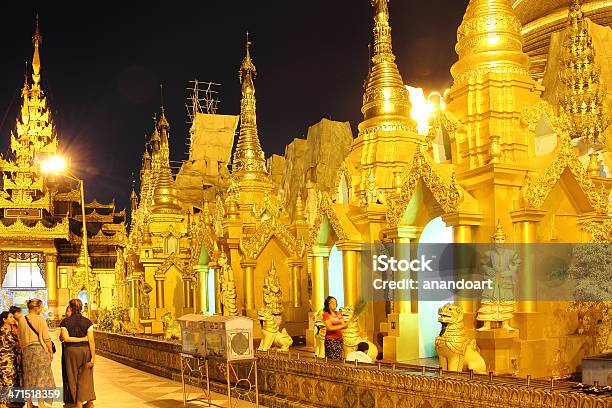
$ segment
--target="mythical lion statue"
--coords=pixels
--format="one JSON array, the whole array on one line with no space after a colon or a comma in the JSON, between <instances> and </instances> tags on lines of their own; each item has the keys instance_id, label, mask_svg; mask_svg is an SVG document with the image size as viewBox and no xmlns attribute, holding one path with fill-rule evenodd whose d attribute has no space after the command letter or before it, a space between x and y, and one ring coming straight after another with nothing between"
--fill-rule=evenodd
<instances>
[{"instance_id":1,"label":"mythical lion statue","mask_svg":"<svg viewBox=\"0 0 612 408\"><path fill-rule=\"evenodd\" d=\"M112 331L118 333L124 333L135 334L140 332L140 331L137 325L131 321L129 311L129 309L125 308L119 308L116 312L115 319L112 320Z\"/></svg>"},{"instance_id":2,"label":"mythical lion statue","mask_svg":"<svg viewBox=\"0 0 612 408\"><path fill-rule=\"evenodd\" d=\"M280 351L288 351L293 342L292 338L283 327L282 332L275 317L268 308L263 308L258 311L258 317L262 324L262 331L263 337L258 349L260 351L268 351L273 346L277 347Z\"/></svg>"},{"instance_id":3,"label":"mythical lion statue","mask_svg":"<svg viewBox=\"0 0 612 408\"><path fill-rule=\"evenodd\" d=\"M477 347L475 339L471 339L466 336L463 321L463 309L459 306L448 303L438 310L439 320L442 326L440 334L436 339L435 348L438 355L441 368L446 371L461 372L465 369L471 370L475 373L480 374L486 374L486 364Z\"/></svg>"},{"instance_id":4,"label":"mythical lion statue","mask_svg":"<svg viewBox=\"0 0 612 408\"><path fill-rule=\"evenodd\" d=\"M325 343L326 327L322 316L324 311L321 308L314 316L314 324L313 328L314 332L314 351L315 355L319 358L325 358Z\"/></svg>"},{"instance_id":5,"label":"mythical lion statue","mask_svg":"<svg viewBox=\"0 0 612 408\"><path fill-rule=\"evenodd\" d=\"M164 339L167 340L176 339L181 340L181 331L179 323L174 319L171 312L168 312L163 315L161 319L164 327Z\"/></svg>"},{"instance_id":6,"label":"mythical lion statue","mask_svg":"<svg viewBox=\"0 0 612 408\"><path fill-rule=\"evenodd\" d=\"M363 341L369 345L368 354L374 362L376 360L378 353L378 347L366 337L361 337L357 319L353 319L354 313L354 309L350 306L346 306L339 309L340 312L343 316L345 322L348 323L348 327L343 332L343 342L344 354L345 356L352 352L357 350L357 345Z\"/></svg>"}]
</instances>

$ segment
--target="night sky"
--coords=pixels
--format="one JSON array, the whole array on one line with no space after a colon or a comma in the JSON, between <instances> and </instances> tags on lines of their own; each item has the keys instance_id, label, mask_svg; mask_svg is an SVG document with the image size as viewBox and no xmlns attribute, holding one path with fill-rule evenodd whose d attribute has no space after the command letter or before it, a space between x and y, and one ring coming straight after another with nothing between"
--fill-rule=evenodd
<instances>
[{"instance_id":1,"label":"night sky","mask_svg":"<svg viewBox=\"0 0 612 408\"><path fill-rule=\"evenodd\" d=\"M31 61L34 20L38 12L42 36L42 82L54 113L62 150L72 159L71 167L75 174L85 179L89 197L106 202L116 197L118 208L128 207L132 173L138 174L145 135L152 132L152 116L160 107L160 81L164 84L163 99L171 126L171 160L179 161L187 158L185 142L188 136L186 105L188 81L195 79L220 83L220 114L239 114L240 94L237 72L244 55L244 36L247 29L251 34L253 58L258 70L256 85L259 133L265 155L284 154L285 145L296 137L305 137L308 127L325 117L341 121L350 121L354 131L361 118L362 87L367 73L368 45L372 40L372 11L369 0L219 0L196 1L100 2L11 2L3 5L0 39L2 52L0 99L0 150L6 155L10 131L15 125L26 61ZM451 85L450 67L455 60L456 31L469 0L392 0L390 6L394 48L399 68L407 84L441 91Z\"/></svg>"}]
</instances>

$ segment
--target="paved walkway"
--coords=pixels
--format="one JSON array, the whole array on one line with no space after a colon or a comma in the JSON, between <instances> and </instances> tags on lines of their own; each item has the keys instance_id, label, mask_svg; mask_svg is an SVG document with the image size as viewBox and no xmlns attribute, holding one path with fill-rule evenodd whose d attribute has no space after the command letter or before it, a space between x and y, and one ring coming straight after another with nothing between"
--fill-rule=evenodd
<instances>
[{"instance_id":1,"label":"paved walkway","mask_svg":"<svg viewBox=\"0 0 612 408\"><path fill-rule=\"evenodd\" d=\"M143 372L97 355L94 370L94 380L97 399L95 403L95 408L140 408L144 407L159 408L179 408L183 406L182 384L168 379ZM61 346L57 338L59 331L53 331L52 335L58 347L58 351L53 360L52 364L56 385L60 388L62 383L61 366ZM229 406L225 398L218 394L213 393L212 398L214 404ZM188 398L195 398L204 394L195 387L189 387L190 394ZM236 406L233 399L232 407L254 407L255 405L240 400ZM186 407L191 408L203 407L208 405L201 402L189 402ZM59 408L64 407L63 403L54 403L53 408Z\"/></svg>"}]
</instances>

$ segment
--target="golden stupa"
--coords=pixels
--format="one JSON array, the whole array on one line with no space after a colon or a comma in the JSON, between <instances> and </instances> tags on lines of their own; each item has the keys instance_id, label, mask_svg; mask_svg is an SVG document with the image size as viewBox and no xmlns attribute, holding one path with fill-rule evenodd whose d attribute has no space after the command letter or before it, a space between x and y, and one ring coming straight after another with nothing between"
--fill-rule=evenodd
<instances>
[{"instance_id":1,"label":"golden stupa","mask_svg":"<svg viewBox=\"0 0 612 408\"><path fill-rule=\"evenodd\" d=\"M288 398L299 406L438 407L487 406L606 406L605 398L577 393L570 383L555 383L581 370L587 378L590 357L612 349L609 247L612 236L610 205L612 183L607 86L610 68L605 44L611 29L603 26L612 7L609 1L470 0L457 33L457 60L450 69L454 84L447 91L420 98L401 76L394 53L391 23L402 24L388 0L372 0L373 48L362 100L362 119L354 138L349 124L324 119L286 147L285 154L265 158L257 125L256 54L247 35L245 56L238 70L241 92L240 116L195 111L190 138L190 155L175 177L170 167L170 123L162 107L143 153L139 187L131 193L132 215L128 238L119 250L114 276L115 306L124 310L122 332L172 336L173 320L187 314L243 315L258 321L252 336L270 347L277 343L280 354L258 354L264 395L271 404ZM445 300L430 300L422 287L371 297L374 285L368 270L372 252L423 264L422 248L429 243L449 248L454 281L481 274L490 278L480 297L466 296L462 288ZM363 342L383 355L379 366L341 365L328 361L323 312L327 296L335 296L345 323L343 348L345 356ZM100 333L109 352L172 374L168 361L177 361L177 351L146 338ZM542 282L543 269L558 287L560 273L579 277L577 288L565 287L567 291L593 292L585 301L547 295L552 286ZM571 248L567 266L555 269L542 263L551 247ZM467 267L457 266L469 257L456 248L475 247L479 258ZM411 269L402 279L426 280L422 270ZM157 351L150 355L136 352L150 347Z\"/></svg>"}]
</instances>

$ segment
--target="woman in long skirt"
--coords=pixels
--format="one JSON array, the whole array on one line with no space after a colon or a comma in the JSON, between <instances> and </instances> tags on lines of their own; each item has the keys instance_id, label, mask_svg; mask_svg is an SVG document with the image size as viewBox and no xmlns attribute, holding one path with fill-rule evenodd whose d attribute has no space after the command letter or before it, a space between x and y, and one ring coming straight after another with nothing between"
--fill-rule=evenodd
<instances>
[{"instance_id":1,"label":"woman in long skirt","mask_svg":"<svg viewBox=\"0 0 612 408\"><path fill-rule=\"evenodd\" d=\"M334 297L329 296L325 299L324 306L324 311L322 315L326 327L325 344L325 357L331 360L343 360L343 341L342 330L347 328L347 324L345 323L342 315L336 311L337 301Z\"/></svg>"},{"instance_id":2,"label":"woman in long skirt","mask_svg":"<svg viewBox=\"0 0 612 408\"><path fill-rule=\"evenodd\" d=\"M65 357L65 376L72 401L75 401L75 408L82 408L86 402L86 408L93 408L93 402L96 398L94 387L93 373L93 369L95 361L95 345L93 333L93 326L91 321L81 315L82 307L82 302L78 299L72 299L69 303L72 312L71 316L63 320L60 325L61 331L60 337L65 343L64 347ZM82 339L85 341L72 341L75 339Z\"/></svg>"},{"instance_id":3,"label":"woman in long skirt","mask_svg":"<svg viewBox=\"0 0 612 408\"><path fill-rule=\"evenodd\" d=\"M8 408L10 404L8 392L10 388L19 387L18 366L19 362L18 358L19 348L18 337L12 332L12 326L16 323L13 315L6 311L0 314L0 385L2 388L0 395L0 408Z\"/></svg>"},{"instance_id":4,"label":"woman in long skirt","mask_svg":"<svg viewBox=\"0 0 612 408\"><path fill-rule=\"evenodd\" d=\"M23 387L26 389L49 390L55 389L55 383L51 367L51 363L53 358L52 345L48 327L46 320L40 316L42 308L42 301L38 299L32 299L27 302L29 312L27 316L23 316L20 320L18 325L19 341L23 354ZM38 408L47 408L51 406L52 401L48 400L38 399ZM34 407L30 399L27 403L29 408Z\"/></svg>"}]
</instances>

